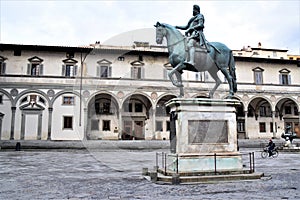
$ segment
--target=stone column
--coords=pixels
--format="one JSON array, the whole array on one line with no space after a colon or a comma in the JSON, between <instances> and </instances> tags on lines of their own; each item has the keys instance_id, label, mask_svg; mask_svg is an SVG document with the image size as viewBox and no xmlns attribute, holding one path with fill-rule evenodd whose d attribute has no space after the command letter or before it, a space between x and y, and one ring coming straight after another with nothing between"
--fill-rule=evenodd
<instances>
[{"instance_id":1,"label":"stone column","mask_svg":"<svg viewBox=\"0 0 300 200\"><path fill-rule=\"evenodd\" d=\"M152 108L152 113L153 111L152 116L152 125L153 129L152 134L152 140L155 140L156 138L155 134L156 128L156 108Z\"/></svg>"},{"instance_id":2,"label":"stone column","mask_svg":"<svg viewBox=\"0 0 300 200\"><path fill-rule=\"evenodd\" d=\"M118 139L121 139L122 135L122 108L120 108L118 114Z\"/></svg>"},{"instance_id":3,"label":"stone column","mask_svg":"<svg viewBox=\"0 0 300 200\"><path fill-rule=\"evenodd\" d=\"M25 138L25 124L26 118L24 112L25 111L22 111L21 118L21 131L20 140L24 140Z\"/></svg>"},{"instance_id":4,"label":"stone column","mask_svg":"<svg viewBox=\"0 0 300 200\"><path fill-rule=\"evenodd\" d=\"M49 113L48 118L48 133L47 140L51 140L51 133L52 121L52 117L53 109L54 108L50 107L48 109L48 115Z\"/></svg>"},{"instance_id":5,"label":"stone column","mask_svg":"<svg viewBox=\"0 0 300 200\"><path fill-rule=\"evenodd\" d=\"M273 137L276 138L276 130L275 119L276 111L272 111L272 116L273 130Z\"/></svg>"},{"instance_id":6,"label":"stone column","mask_svg":"<svg viewBox=\"0 0 300 200\"><path fill-rule=\"evenodd\" d=\"M300 112L299 110L298 115L299 123L298 124L299 130L300 128Z\"/></svg>"},{"instance_id":7,"label":"stone column","mask_svg":"<svg viewBox=\"0 0 300 200\"><path fill-rule=\"evenodd\" d=\"M248 111L244 111L244 116L245 122L244 127L245 125L245 138L248 139L249 139L248 130L248 121L247 123L248 119L248 115L247 117L248 113Z\"/></svg>"},{"instance_id":8,"label":"stone column","mask_svg":"<svg viewBox=\"0 0 300 200\"><path fill-rule=\"evenodd\" d=\"M84 108L84 121L83 125L84 123L83 127L84 137L83 135L83 140L87 140L88 126L88 109L86 108Z\"/></svg>"},{"instance_id":9,"label":"stone column","mask_svg":"<svg viewBox=\"0 0 300 200\"><path fill-rule=\"evenodd\" d=\"M15 117L16 107L11 107L12 112L11 121L11 129L10 140L14 140L14 131L15 121Z\"/></svg>"},{"instance_id":10,"label":"stone column","mask_svg":"<svg viewBox=\"0 0 300 200\"><path fill-rule=\"evenodd\" d=\"M42 128L42 110L38 115L38 127L37 140L41 140Z\"/></svg>"}]
</instances>

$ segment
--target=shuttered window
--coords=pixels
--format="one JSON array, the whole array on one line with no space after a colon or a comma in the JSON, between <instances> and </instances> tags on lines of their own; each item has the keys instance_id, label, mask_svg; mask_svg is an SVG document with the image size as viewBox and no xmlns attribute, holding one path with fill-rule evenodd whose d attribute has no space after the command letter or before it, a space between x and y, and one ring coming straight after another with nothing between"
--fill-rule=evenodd
<instances>
[{"instance_id":1,"label":"shuttered window","mask_svg":"<svg viewBox=\"0 0 300 200\"><path fill-rule=\"evenodd\" d=\"M0 62L0 75L4 75L6 72L6 63L4 62Z\"/></svg>"},{"instance_id":2,"label":"shuttered window","mask_svg":"<svg viewBox=\"0 0 300 200\"><path fill-rule=\"evenodd\" d=\"M112 77L112 67L110 66L98 66L97 69L97 77L103 78L107 78Z\"/></svg>"},{"instance_id":3,"label":"shuttered window","mask_svg":"<svg viewBox=\"0 0 300 200\"><path fill-rule=\"evenodd\" d=\"M66 64L62 66L62 75L66 77L73 77L77 75L77 71L78 67L77 65L70 64Z\"/></svg>"}]
</instances>

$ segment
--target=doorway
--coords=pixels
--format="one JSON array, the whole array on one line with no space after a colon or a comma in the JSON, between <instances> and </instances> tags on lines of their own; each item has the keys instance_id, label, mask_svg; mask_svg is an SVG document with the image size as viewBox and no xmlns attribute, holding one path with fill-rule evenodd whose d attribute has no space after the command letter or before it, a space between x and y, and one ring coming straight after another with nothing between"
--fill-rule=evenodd
<instances>
[{"instance_id":1,"label":"doorway","mask_svg":"<svg viewBox=\"0 0 300 200\"><path fill-rule=\"evenodd\" d=\"M122 140L143 140L145 139L144 132L144 126L145 122L142 120L124 120L123 123Z\"/></svg>"}]
</instances>

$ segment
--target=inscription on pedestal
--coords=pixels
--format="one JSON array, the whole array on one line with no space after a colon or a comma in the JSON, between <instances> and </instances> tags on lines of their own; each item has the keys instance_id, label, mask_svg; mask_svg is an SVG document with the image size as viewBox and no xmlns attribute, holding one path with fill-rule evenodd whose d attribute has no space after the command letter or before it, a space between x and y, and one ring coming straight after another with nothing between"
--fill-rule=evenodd
<instances>
[{"instance_id":1,"label":"inscription on pedestal","mask_svg":"<svg viewBox=\"0 0 300 200\"><path fill-rule=\"evenodd\" d=\"M189 144L210 143L228 143L228 121L226 120L188 120L188 140Z\"/></svg>"}]
</instances>

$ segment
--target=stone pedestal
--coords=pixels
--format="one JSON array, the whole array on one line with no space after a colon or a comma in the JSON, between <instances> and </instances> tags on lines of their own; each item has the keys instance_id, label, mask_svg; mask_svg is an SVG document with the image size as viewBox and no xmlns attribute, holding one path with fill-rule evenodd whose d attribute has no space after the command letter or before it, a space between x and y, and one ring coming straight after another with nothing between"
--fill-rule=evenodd
<instances>
[{"instance_id":1,"label":"stone pedestal","mask_svg":"<svg viewBox=\"0 0 300 200\"><path fill-rule=\"evenodd\" d=\"M223 100L200 98L182 99L184 98L174 98L165 104L170 107L171 115L171 153L168 157L168 163L173 163L167 167L168 169L179 173L190 172L233 171L238 171L243 169L242 158L240 154L237 150L237 137L236 114L236 108L240 103L236 100L229 99Z\"/></svg>"}]
</instances>

